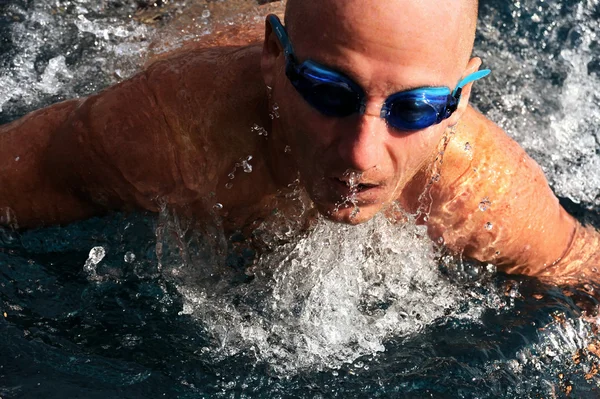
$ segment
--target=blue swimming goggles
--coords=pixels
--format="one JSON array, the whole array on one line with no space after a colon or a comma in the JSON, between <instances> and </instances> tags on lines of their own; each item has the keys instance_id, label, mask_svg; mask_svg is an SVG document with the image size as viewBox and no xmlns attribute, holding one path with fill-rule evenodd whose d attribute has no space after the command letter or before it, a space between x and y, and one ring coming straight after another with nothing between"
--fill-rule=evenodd
<instances>
[{"instance_id":1,"label":"blue swimming goggles","mask_svg":"<svg viewBox=\"0 0 600 399\"><path fill-rule=\"evenodd\" d=\"M268 20L283 48L286 61L286 75L299 94L313 107L324 115L334 117L344 117L356 113L364 114L365 109L365 93L361 87L344 74L310 60L299 63L296 58L292 45L285 30L278 17L274 15L269 15ZM455 89L451 92L448 87L424 87L396 93L389 96L381 108L380 117L385 119L389 126L401 131L411 131L420 130L439 123L443 120L449 118L457 108L460 100L462 88L467 84L487 76L491 70L481 70L467 76L459 82Z\"/></svg>"}]
</instances>

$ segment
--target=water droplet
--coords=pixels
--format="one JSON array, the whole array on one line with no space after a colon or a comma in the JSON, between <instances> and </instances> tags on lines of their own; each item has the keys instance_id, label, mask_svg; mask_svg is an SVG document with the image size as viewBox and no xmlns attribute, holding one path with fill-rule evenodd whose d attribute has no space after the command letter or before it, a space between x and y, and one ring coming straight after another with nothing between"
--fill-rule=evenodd
<instances>
[{"instance_id":1,"label":"water droplet","mask_svg":"<svg viewBox=\"0 0 600 399\"><path fill-rule=\"evenodd\" d=\"M128 251L124 256L124 261L127 263L132 263L135 261L136 257L134 253L130 251Z\"/></svg>"},{"instance_id":2,"label":"water droplet","mask_svg":"<svg viewBox=\"0 0 600 399\"><path fill-rule=\"evenodd\" d=\"M254 124L251 128L251 132L256 133L260 136L263 136L267 137L268 135L268 131L267 133L266 129L256 124Z\"/></svg>"},{"instance_id":3,"label":"water droplet","mask_svg":"<svg viewBox=\"0 0 600 399\"><path fill-rule=\"evenodd\" d=\"M17 162L21 159L20 158L18 155L15 159L16 163Z\"/></svg>"},{"instance_id":4,"label":"water droplet","mask_svg":"<svg viewBox=\"0 0 600 399\"><path fill-rule=\"evenodd\" d=\"M84 265L84 271L93 277L97 275L96 268L97 266L102 260L105 256L106 253L104 247L100 246L92 248L89 253L88 259L86 261Z\"/></svg>"},{"instance_id":5,"label":"water droplet","mask_svg":"<svg viewBox=\"0 0 600 399\"><path fill-rule=\"evenodd\" d=\"M444 239L443 237L439 237L437 240L438 244L442 245L443 243L444 245Z\"/></svg>"},{"instance_id":6,"label":"water droplet","mask_svg":"<svg viewBox=\"0 0 600 399\"><path fill-rule=\"evenodd\" d=\"M244 160L242 163L242 167L244 172L247 173L251 173L253 169L252 166L253 165L250 165L248 161Z\"/></svg>"},{"instance_id":7,"label":"water droplet","mask_svg":"<svg viewBox=\"0 0 600 399\"><path fill-rule=\"evenodd\" d=\"M223 205L220 203L216 203L213 207L213 209L218 210L219 210L223 209Z\"/></svg>"},{"instance_id":8,"label":"water droplet","mask_svg":"<svg viewBox=\"0 0 600 399\"><path fill-rule=\"evenodd\" d=\"M280 116L278 112L279 108L279 105L276 103L274 103L269 114L270 119L272 119L272 120L280 117Z\"/></svg>"},{"instance_id":9,"label":"water droplet","mask_svg":"<svg viewBox=\"0 0 600 399\"><path fill-rule=\"evenodd\" d=\"M231 183L227 183L225 186L226 189L231 189L233 186L233 184Z\"/></svg>"},{"instance_id":10,"label":"water droplet","mask_svg":"<svg viewBox=\"0 0 600 399\"><path fill-rule=\"evenodd\" d=\"M488 197L484 197L479 204L479 209L482 211L486 211L491 206L491 202Z\"/></svg>"},{"instance_id":11,"label":"water droplet","mask_svg":"<svg viewBox=\"0 0 600 399\"><path fill-rule=\"evenodd\" d=\"M205 18L209 18L211 14L212 13L208 10L204 10L202 13L202 17Z\"/></svg>"},{"instance_id":12,"label":"water droplet","mask_svg":"<svg viewBox=\"0 0 600 399\"><path fill-rule=\"evenodd\" d=\"M493 228L493 224L491 222L487 222L485 225L485 229L489 231L490 230Z\"/></svg>"}]
</instances>

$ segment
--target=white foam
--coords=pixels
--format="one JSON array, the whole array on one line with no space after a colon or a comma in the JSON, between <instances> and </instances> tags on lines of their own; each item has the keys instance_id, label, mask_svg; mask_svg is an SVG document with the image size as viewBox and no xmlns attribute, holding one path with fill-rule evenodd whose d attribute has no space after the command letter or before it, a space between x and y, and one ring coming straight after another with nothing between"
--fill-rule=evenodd
<instances>
[{"instance_id":1,"label":"white foam","mask_svg":"<svg viewBox=\"0 0 600 399\"><path fill-rule=\"evenodd\" d=\"M102 10L106 5L88 0L59 1L55 3L39 0L29 1L26 11L13 4L7 6L7 14L22 16L22 21L10 23L10 40L16 54L11 61L13 67L0 69L0 110L4 112L8 110L29 110L32 105L41 104L50 100L49 96L59 96L66 99L88 94L135 73L144 61L142 56L150 42L153 28L138 23L133 20L118 20L107 15L106 10ZM97 39L92 43L84 41L82 35L92 34ZM71 53L81 51L81 55L73 58L73 64L69 64ZM45 57L50 57L44 65L39 65ZM88 12L100 8L100 14ZM121 70L118 76L113 72L117 69Z\"/></svg>"},{"instance_id":2,"label":"white foam","mask_svg":"<svg viewBox=\"0 0 600 399\"><path fill-rule=\"evenodd\" d=\"M66 65L65 61L65 57L61 55L51 59L40 78L40 80L36 86L44 93L53 95L58 93L60 87L61 79L72 79L73 77Z\"/></svg>"},{"instance_id":3,"label":"white foam","mask_svg":"<svg viewBox=\"0 0 600 399\"><path fill-rule=\"evenodd\" d=\"M255 268L256 278L240 288L228 288L227 293L191 284L179 284L179 289L185 300L183 313L194 315L215 339L215 347L210 349L217 356L230 356L239 352L253 352L258 361L268 363L277 372L286 373L308 368L314 369L335 368L365 355L372 355L385 350L385 340L391 337L400 338L417 332L454 309L463 299L463 293L439 273L431 243L423 228L411 224L402 226L394 225L379 216L364 225L348 226L321 221L311 234L297 242L281 246L273 253L262 257ZM240 298L263 298L258 304L238 303ZM478 317L479 312L473 311L471 317Z\"/></svg>"},{"instance_id":4,"label":"white foam","mask_svg":"<svg viewBox=\"0 0 600 399\"><path fill-rule=\"evenodd\" d=\"M475 100L488 109L488 116L502 127L542 166L554 191L560 196L567 197L576 202L583 202L600 207L600 109L599 105L600 77L596 74L588 74L588 63L598 57L598 51L592 46L600 40L600 26L594 13L598 0L588 0L572 6L575 12L565 14L560 2L551 3L544 11L545 19L539 25L531 26L531 18L517 18L512 20L514 35L502 35L492 12L479 26L478 31L485 40L476 51L492 69L493 73L488 80L477 84L485 88ZM515 12L540 16L541 4L536 1L523 2ZM563 46L557 51L558 44Z\"/></svg>"}]
</instances>

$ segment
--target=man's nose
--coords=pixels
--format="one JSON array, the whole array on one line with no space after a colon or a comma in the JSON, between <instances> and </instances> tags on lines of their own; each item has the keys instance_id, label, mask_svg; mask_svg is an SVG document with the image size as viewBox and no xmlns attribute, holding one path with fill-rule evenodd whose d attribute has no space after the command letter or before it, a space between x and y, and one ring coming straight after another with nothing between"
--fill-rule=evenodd
<instances>
[{"instance_id":1,"label":"man's nose","mask_svg":"<svg viewBox=\"0 0 600 399\"><path fill-rule=\"evenodd\" d=\"M365 113L358 115L352 127L348 127L347 131L343 133L338 144L338 150L340 157L346 162L347 167L359 171L366 171L377 166L382 161L385 149L384 143L387 133L387 128L385 120L374 114L374 112Z\"/></svg>"}]
</instances>

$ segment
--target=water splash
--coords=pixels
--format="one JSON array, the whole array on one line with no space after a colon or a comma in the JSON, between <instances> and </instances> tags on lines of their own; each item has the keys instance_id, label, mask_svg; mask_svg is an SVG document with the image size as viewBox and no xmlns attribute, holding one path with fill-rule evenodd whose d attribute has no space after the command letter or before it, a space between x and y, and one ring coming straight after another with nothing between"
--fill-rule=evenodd
<instances>
[{"instance_id":1,"label":"water splash","mask_svg":"<svg viewBox=\"0 0 600 399\"><path fill-rule=\"evenodd\" d=\"M259 361L267 363L278 373L289 373L304 369L337 368L362 356L383 351L386 339L405 337L418 332L438 318L451 312L464 298L438 271L435 254L423 228L414 225L396 226L380 216L361 226L344 226L321 220L311 233L298 241L280 246L273 252L262 256L252 268L253 278L250 282L218 293L189 284L181 284L177 287L185 299L183 313L193 315L214 338L214 347L209 350L217 357L229 357L241 352L251 352Z\"/></svg>"},{"instance_id":2,"label":"water splash","mask_svg":"<svg viewBox=\"0 0 600 399\"><path fill-rule=\"evenodd\" d=\"M475 86L474 101L488 116L506 130L543 168L554 191L559 195L578 203L582 202L596 207L600 206L600 196L597 189L600 185L600 112L597 94L600 90L600 75L594 67L599 62L598 47L600 28L597 17L598 0L587 0L576 2L544 2L528 0L507 4L513 18L500 19L493 2L483 3L480 12L481 22L478 26L477 52L494 72L488 79Z\"/></svg>"},{"instance_id":3,"label":"water splash","mask_svg":"<svg viewBox=\"0 0 600 399\"><path fill-rule=\"evenodd\" d=\"M358 193L360 184L360 180L362 177L362 173L350 170L346 170L343 175L343 178L346 184L349 188L349 194L340 202L336 203L334 208L334 212L338 213L337 212L344 207L348 206L352 206L353 208L350 218L353 219L357 216L361 209L358 206L358 202L356 197Z\"/></svg>"},{"instance_id":4,"label":"water splash","mask_svg":"<svg viewBox=\"0 0 600 399\"><path fill-rule=\"evenodd\" d=\"M97 267L99 263L103 260L106 254L105 248L101 246L96 246L98 247L94 247L90 250L88 258L85 263L83 269L89 277L89 278L93 280L98 279Z\"/></svg>"},{"instance_id":5,"label":"water splash","mask_svg":"<svg viewBox=\"0 0 600 399\"><path fill-rule=\"evenodd\" d=\"M135 11L131 3L117 8L101 2L85 0L58 0L53 2L31 1L24 4L20 2L11 2L5 6L4 14L14 22L9 25L4 50L0 57L0 109L2 116L0 123L4 123L33 109L64 99L88 95L135 73L144 62L143 56L151 38L154 29L141 24L132 19L122 17ZM93 80L89 81L89 76L94 76ZM120 71L118 75L113 71Z\"/></svg>"}]
</instances>

